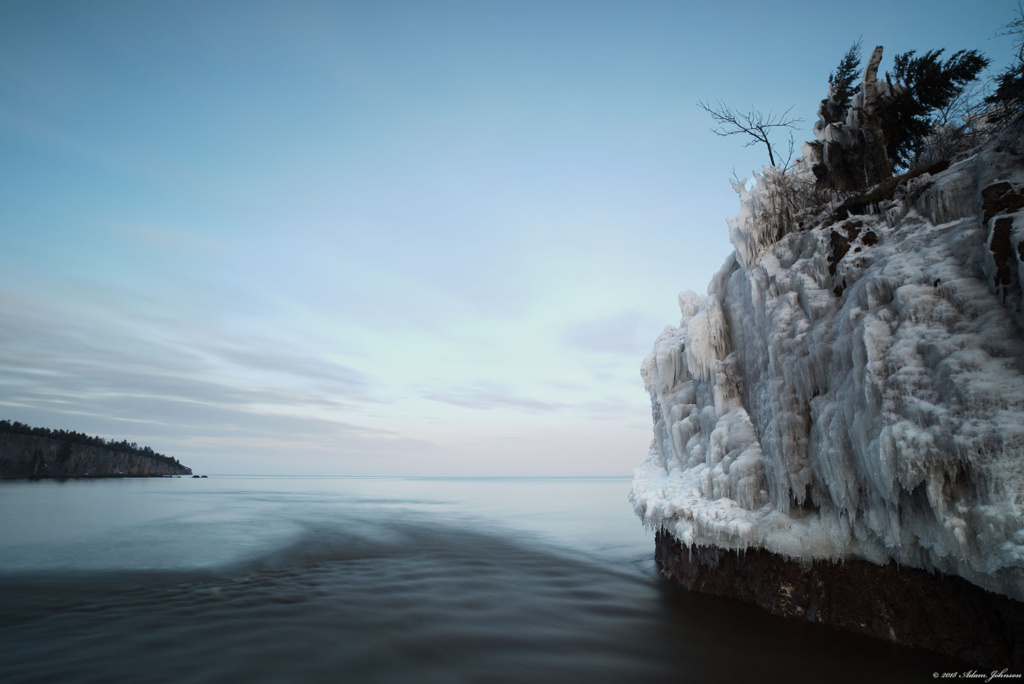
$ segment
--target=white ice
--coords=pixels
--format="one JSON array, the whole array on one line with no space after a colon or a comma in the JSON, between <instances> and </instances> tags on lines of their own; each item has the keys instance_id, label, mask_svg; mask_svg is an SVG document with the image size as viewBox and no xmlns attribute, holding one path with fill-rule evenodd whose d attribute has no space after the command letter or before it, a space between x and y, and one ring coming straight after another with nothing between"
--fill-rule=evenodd
<instances>
[{"instance_id":1,"label":"white ice","mask_svg":"<svg viewBox=\"0 0 1024 684\"><path fill-rule=\"evenodd\" d=\"M824 212L815 228L787 232L760 224L756 218L780 199L769 168L750 189L738 183L742 211L728 224L735 249L702 297L690 291L680 295L681 323L662 332L640 371L653 402L654 436L646 462L635 473L630 500L646 525L667 530L685 544L737 549L759 547L796 559L865 559L944 571L1013 597L1024 600L1024 341L1019 291L998 294L991 284L995 266L988 245L991 227L981 219L980 189L1000 179L1024 189L1024 166L992 146L943 172L913 180L907 190L872 213L826 226ZM833 276L829 274L830 235L854 226L858 232ZM1015 252L1024 235L1024 212L1016 213L1011 241Z\"/></svg>"}]
</instances>

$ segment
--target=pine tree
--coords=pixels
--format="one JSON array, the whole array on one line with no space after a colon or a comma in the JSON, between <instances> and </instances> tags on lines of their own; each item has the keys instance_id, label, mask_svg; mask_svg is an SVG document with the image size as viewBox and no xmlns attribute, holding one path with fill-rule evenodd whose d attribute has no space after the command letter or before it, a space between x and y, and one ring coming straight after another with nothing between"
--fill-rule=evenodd
<instances>
[{"instance_id":1,"label":"pine tree","mask_svg":"<svg viewBox=\"0 0 1024 684\"><path fill-rule=\"evenodd\" d=\"M826 124L839 122L844 119L852 101L853 96L857 90L857 83L861 75L859 68L861 61L860 53L863 41L859 39L850 46L844 55L835 71L829 74L829 102L833 105L826 114L824 110Z\"/></svg>"},{"instance_id":2,"label":"pine tree","mask_svg":"<svg viewBox=\"0 0 1024 684\"><path fill-rule=\"evenodd\" d=\"M1024 8L1018 3L1017 16L997 35L1014 37L1016 53L1016 60L1002 72L995 77L996 89L985 101L996 106L991 118L995 120L1001 120L1024 110Z\"/></svg>"},{"instance_id":3,"label":"pine tree","mask_svg":"<svg viewBox=\"0 0 1024 684\"><path fill-rule=\"evenodd\" d=\"M970 82L975 80L990 61L975 50L960 50L943 63L940 58L944 50L929 50L924 56L915 57L915 50L895 56L893 74L886 73L886 78L892 88L892 98L882 111L886 148L894 168L909 168L921 149L922 143L936 123L933 112L946 106L961 93Z\"/></svg>"}]
</instances>

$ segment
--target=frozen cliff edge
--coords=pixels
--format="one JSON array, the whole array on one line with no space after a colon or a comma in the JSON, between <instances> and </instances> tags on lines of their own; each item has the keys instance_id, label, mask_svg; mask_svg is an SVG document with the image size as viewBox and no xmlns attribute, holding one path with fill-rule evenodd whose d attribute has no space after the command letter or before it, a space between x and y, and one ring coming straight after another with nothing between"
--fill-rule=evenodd
<instances>
[{"instance_id":1,"label":"frozen cliff edge","mask_svg":"<svg viewBox=\"0 0 1024 684\"><path fill-rule=\"evenodd\" d=\"M741 213L729 223L735 251L712 280L704 297L688 291L679 296L680 326L665 328L640 370L652 400L654 436L646 462L635 473L629 499L645 524L695 551L764 551L808 565L816 561L864 561L882 566L891 563L959 577L989 591L1024 601L1024 202L1024 162L1016 143L994 140L977 154L939 171L894 183L891 192L855 207L833 208L787 232L758 224L757 217L775 200L770 168L750 191L740 184Z\"/></svg>"}]
</instances>

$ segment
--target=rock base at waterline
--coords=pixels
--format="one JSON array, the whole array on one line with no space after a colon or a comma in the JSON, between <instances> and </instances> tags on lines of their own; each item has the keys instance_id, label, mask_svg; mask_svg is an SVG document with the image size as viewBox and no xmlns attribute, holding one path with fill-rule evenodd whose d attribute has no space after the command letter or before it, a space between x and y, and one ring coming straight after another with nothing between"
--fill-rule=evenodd
<instances>
[{"instance_id":1,"label":"rock base at waterline","mask_svg":"<svg viewBox=\"0 0 1024 684\"><path fill-rule=\"evenodd\" d=\"M730 551L707 547L685 548L670 534L660 530L656 536L655 558L664 575L691 590L753 603L772 613L824 624L840 629L879 637L905 645L927 649L962 660L980 668L1024 672L1024 603L980 589L962 579L890 564L882 566L865 561L830 562L816 561L806 565L763 550Z\"/></svg>"}]
</instances>

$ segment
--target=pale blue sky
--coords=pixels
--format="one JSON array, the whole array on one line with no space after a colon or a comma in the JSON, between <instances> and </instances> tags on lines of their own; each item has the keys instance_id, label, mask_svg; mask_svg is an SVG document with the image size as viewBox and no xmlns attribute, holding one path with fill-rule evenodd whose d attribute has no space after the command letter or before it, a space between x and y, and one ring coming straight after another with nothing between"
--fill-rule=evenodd
<instances>
[{"instance_id":1,"label":"pale blue sky","mask_svg":"<svg viewBox=\"0 0 1024 684\"><path fill-rule=\"evenodd\" d=\"M204 472L359 474L627 474L644 458L651 434L649 403L638 376L639 363L664 325L678 322L676 292L703 289L730 251L724 219L738 210L729 175L747 176L766 161L763 151L713 136L697 98L782 110L791 105L806 120L798 140L807 139L829 74L853 39L886 46L888 55L908 50L979 48L1003 66L1011 43L992 34L1010 19L1016 2L858 2L840 13L815 2L419 2L6 2L0 5L0 417L146 443Z\"/></svg>"}]
</instances>

